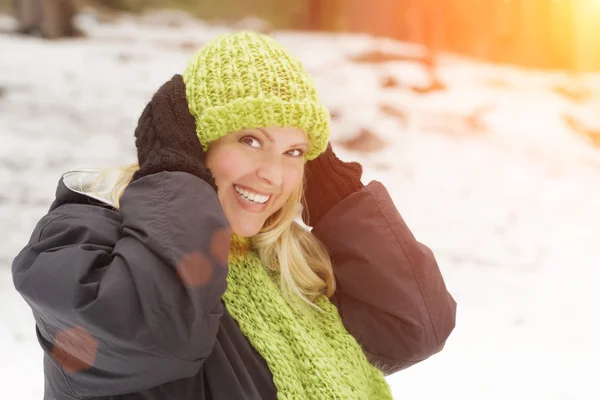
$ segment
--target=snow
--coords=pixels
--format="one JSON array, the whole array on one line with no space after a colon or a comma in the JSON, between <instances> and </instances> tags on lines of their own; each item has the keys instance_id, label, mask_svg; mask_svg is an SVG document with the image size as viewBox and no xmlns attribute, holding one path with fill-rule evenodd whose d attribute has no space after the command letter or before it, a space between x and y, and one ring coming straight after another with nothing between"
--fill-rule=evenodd
<instances>
[{"instance_id":1,"label":"snow","mask_svg":"<svg viewBox=\"0 0 600 400\"><path fill-rule=\"evenodd\" d=\"M600 126L600 75L579 76L580 83L593 93L584 102L573 102L552 89L571 80L562 72L541 72L487 64L449 55L442 58L441 74L449 90L422 96L407 90L407 86L427 84L426 76L418 64L409 60L380 63L355 63L349 58L376 49L412 56L421 52L418 47L362 35L339 35L275 31L274 36L301 58L314 76L324 102L341 116L334 121L332 138L336 144L366 128L388 144L381 152L363 154L336 146L340 158L359 160L365 167L364 181L376 179L384 183L416 237L434 250L450 291L458 302L457 326L441 354L388 378L396 398L425 399L437 398L534 399L600 399L600 390L594 380L599 352L600 254L596 249L600 219L600 150L572 132L562 119L565 113L577 116L589 127ZM180 73L194 50L227 28L175 16L169 25L155 15L145 18L125 17L102 23L89 10L78 16L78 23L88 34L89 38L51 42L0 34L0 139L0 225L3 229L0 259L0 352L8 362L0 362L0 398L41 399L43 392L41 357L29 308L14 290L10 274L10 262L27 241L34 225L49 207L59 175L70 169L122 165L134 160L133 131L137 118L153 92L174 73ZM466 117L479 108L483 129L473 129ZM402 121L381 111L382 104L398 109L406 116ZM381 80L391 75L401 84L401 88L381 88ZM0 15L0 27L9 28L13 21Z\"/></svg>"}]
</instances>

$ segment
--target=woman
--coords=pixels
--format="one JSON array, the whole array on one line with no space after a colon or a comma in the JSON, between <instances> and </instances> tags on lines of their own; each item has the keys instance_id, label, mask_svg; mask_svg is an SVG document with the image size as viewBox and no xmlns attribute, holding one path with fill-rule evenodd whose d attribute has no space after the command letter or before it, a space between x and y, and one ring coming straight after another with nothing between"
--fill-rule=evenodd
<instances>
[{"instance_id":1,"label":"woman","mask_svg":"<svg viewBox=\"0 0 600 400\"><path fill-rule=\"evenodd\" d=\"M135 132L139 165L121 170L113 182L112 176L70 172L61 179L50 212L38 223L30 242L12 263L15 286L34 311L39 341L45 353L46 399L337 399L391 399L391 393L383 375L403 369L440 351L454 326L455 302L447 292L431 251L415 241L380 182L362 186L360 164L340 162L328 144L329 118L303 65L272 39L248 31L217 38L192 58L183 76L176 75L158 90L142 114ZM309 232L295 221L305 191L303 219L313 229Z\"/></svg>"}]
</instances>

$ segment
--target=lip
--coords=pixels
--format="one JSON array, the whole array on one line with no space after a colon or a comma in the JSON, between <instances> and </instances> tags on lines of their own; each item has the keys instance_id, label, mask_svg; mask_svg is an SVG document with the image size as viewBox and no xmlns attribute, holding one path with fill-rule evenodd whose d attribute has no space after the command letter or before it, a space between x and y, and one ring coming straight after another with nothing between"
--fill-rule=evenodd
<instances>
[{"instance_id":1,"label":"lip","mask_svg":"<svg viewBox=\"0 0 600 400\"><path fill-rule=\"evenodd\" d=\"M268 194L263 194L270 197L265 203L261 204L256 203L252 203L248 200L243 199L240 195L235 189L232 184L231 190L233 190L233 194L237 201L240 206L245 210L252 213L261 213L265 211L273 196ZM242 185L235 185L243 189L257 193L262 195L263 193L255 191Z\"/></svg>"}]
</instances>

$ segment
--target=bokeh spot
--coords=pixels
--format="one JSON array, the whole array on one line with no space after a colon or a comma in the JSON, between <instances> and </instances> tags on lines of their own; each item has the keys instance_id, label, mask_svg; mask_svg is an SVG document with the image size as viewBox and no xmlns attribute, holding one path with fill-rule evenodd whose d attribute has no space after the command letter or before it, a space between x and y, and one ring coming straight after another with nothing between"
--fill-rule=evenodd
<instances>
[{"instance_id":1,"label":"bokeh spot","mask_svg":"<svg viewBox=\"0 0 600 400\"><path fill-rule=\"evenodd\" d=\"M177 267L178 274L188 287L197 287L206 285L210 280L213 274L213 263L206 255L201 252L191 252L184 256Z\"/></svg>"},{"instance_id":2,"label":"bokeh spot","mask_svg":"<svg viewBox=\"0 0 600 400\"><path fill-rule=\"evenodd\" d=\"M62 367L66 372L71 373L82 371L91 368L95 360L98 349L98 341L85 329L81 327L73 327L59 332L56 336L54 342L54 346L52 350L52 356Z\"/></svg>"},{"instance_id":3,"label":"bokeh spot","mask_svg":"<svg viewBox=\"0 0 600 400\"><path fill-rule=\"evenodd\" d=\"M227 227L220 229L215 232L211 241L210 249L212 255L221 265L226 266L228 265L228 261L230 249L230 244L232 232L230 228Z\"/></svg>"}]
</instances>

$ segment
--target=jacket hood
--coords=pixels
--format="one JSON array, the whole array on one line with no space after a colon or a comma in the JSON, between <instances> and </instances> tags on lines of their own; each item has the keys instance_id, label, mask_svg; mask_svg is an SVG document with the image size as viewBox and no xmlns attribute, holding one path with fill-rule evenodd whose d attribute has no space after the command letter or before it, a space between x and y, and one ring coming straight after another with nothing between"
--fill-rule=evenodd
<instances>
[{"instance_id":1,"label":"jacket hood","mask_svg":"<svg viewBox=\"0 0 600 400\"><path fill-rule=\"evenodd\" d=\"M114 208L116 208L116 204L111 198L111 193L117 182L119 175L119 171L81 170L73 170L63 174L58 184L55 200L51 206L51 210L63 204L70 203L94 203Z\"/></svg>"}]
</instances>

